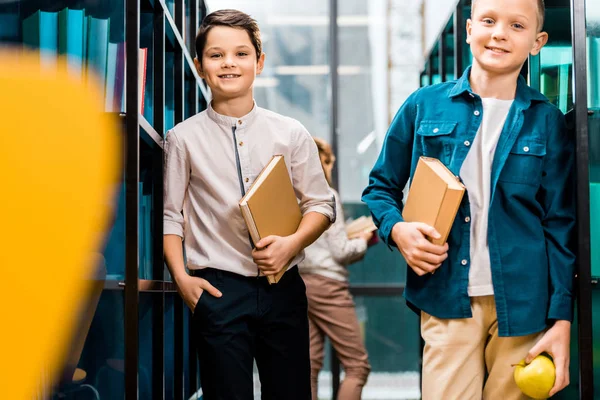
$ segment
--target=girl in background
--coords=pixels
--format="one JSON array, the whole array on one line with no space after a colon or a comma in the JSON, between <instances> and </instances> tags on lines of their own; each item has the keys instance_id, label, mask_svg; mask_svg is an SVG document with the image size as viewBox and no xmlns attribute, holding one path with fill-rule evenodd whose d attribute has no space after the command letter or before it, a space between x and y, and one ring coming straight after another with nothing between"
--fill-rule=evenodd
<instances>
[{"instance_id":1,"label":"girl in background","mask_svg":"<svg viewBox=\"0 0 600 400\"><path fill-rule=\"evenodd\" d=\"M345 378L339 387L338 400L359 400L370 371L370 366L361 334L353 300L349 290L347 266L363 258L367 250L368 242L373 236L373 232L365 232L353 240L347 237L344 215L339 195L334 189L330 187L331 193L335 197L337 217L335 223L312 244L305 249L305 260L299 264L301 275L305 282L308 301L308 309L310 336L311 379L312 399L318 400L318 375L323 365L325 335L329 338L345 371ZM327 180L331 187L331 177L335 157L329 144L322 139L314 138L318 148L320 159Z\"/></svg>"}]
</instances>

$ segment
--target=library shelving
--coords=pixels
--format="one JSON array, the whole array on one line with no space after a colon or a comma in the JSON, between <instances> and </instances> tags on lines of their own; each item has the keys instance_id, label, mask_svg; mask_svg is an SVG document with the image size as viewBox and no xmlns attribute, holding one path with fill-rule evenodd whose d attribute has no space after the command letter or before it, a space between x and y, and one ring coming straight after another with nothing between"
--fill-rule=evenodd
<instances>
[{"instance_id":1,"label":"library shelving","mask_svg":"<svg viewBox=\"0 0 600 400\"><path fill-rule=\"evenodd\" d=\"M120 399L187 399L196 393L199 385L196 358L190 356L189 316L164 265L162 243L162 184L163 140L165 133L177 123L205 108L210 94L194 67L196 29L207 11L203 0L13 0L0 2L0 45L18 49L25 48L39 53L44 68L54 68L58 57L66 58L69 73L85 82L94 79L104 90L104 111L119 119L124 144L122 177L115 203L114 221L101 250L104 263L98 276L102 289L96 304L91 304L85 312L91 321L89 328L83 335L85 344L77 362L77 378L68 376L53 385L54 396L83 391L101 398Z\"/></svg>"}]
</instances>

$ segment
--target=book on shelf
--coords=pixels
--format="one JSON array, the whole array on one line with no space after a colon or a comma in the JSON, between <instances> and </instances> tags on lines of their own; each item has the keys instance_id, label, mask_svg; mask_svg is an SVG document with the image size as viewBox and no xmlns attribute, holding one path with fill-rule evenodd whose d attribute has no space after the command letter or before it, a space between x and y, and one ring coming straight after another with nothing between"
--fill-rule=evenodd
<instances>
[{"instance_id":1,"label":"book on shelf","mask_svg":"<svg viewBox=\"0 0 600 400\"><path fill-rule=\"evenodd\" d=\"M69 73L75 78L82 79L84 75L85 45L86 45L87 30L85 27L84 10L79 10L71 9L67 7L58 12L58 52L66 57L67 61L66 67Z\"/></svg>"},{"instance_id":2,"label":"book on shelf","mask_svg":"<svg viewBox=\"0 0 600 400\"><path fill-rule=\"evenodd\" d=\"M88 32L87 37L86 72L86 82L92 79L96 79L98 86L105 91L107 78L108 53L109 43L110 19L100 19L89 16L87 18L87 28Z\"/></svg>"},{"instance_id":3,"label":"book on shelf","mask_svg":"<svg viewBox=\"0 0 600 400\"><path fill-rule=\"evenodd\" d=\"M588 36L587 40L588 56L587 60L588 94L588 106L591 108L600 108L600 73L597 71L600 71L600 37Z\"/></svg>"},{"instance_id":4,"label":"book on shelf","mask_svg":"<svg viewBox=\"0 0 600 400\"><path fill-rule=\"evenodd\" d=\"M302 216L283 155L275 155L263 169L249 189L239 202L241 212L250 234L252 241L256 244L263 238L271 235L288 236L295 233L302 219ZM277 275L268 276L269 284L277 283L281 278L289 266L289 262Z\"/></svg>"},{"instance_id":5,"label":"book on shelf","mask_svg":"<svg viewBox=\"0 0 600 400\"><path fill-rule=\"evenodd\" d=\"M22 20L23 44L27 47L35 49L39 49L40 63L42 67L51 70L57 69L58 45L58 13L54 12L48 12L37 10L35 13Z\"/></svg>"},{"instance_id":6,"label":"book on shelf","mask_svg":"<svg viewBox=\"0 0 600 400\"><path fill-rule=\"evenodd\" d=\"M357 238L361 233L366 232L373 232L377 230L377 227L373 221L372 216L360 216L360 217L346 224L346 232L349 239Z\"/></svg>"},{"instance_id":7,"label":"book on shelf","mask_svg":"<svg viewBox=\"0 0 600 400\"><path fill-rule=\"evenodd\" d=\"M117 72L118 56L119 44L109 42L107 46L107 60L106 71L105 94L105 111L112 112L117 110L115 103Z\"/></svg>"},{"instance_id":8,"label":"book on shelf","mask_svg":"<svg viewBox=\"0 0 600 400\"><path fill-rule=\"evenodd\" d=\"M125 114L126 110L126 94L127 82L126 75L127 61L125 53L125 43L123 43L123 49L121 53L123 57L122 62L123 68L120 67L119 63L117 63L117 77L115 89L116 102L120 105L120 111ZM148 48L139 48L138 53L138 112L143 115L144 109L144 102L146 78L147 66L147 56Z\"/></svg>"},{"instance_id":9,"label":"book on shelf","mask_svg":"<svg viewBox=\"0 0 600 400\"><path fill-rule=\"evenodd\" d=\"M441 236L439 239L430 238L432 243L442 245L446 242L465 192L465 187L455 175L438 159L427 157L420 157L412 179L403 212L403 217L406 222L421 222L434 227Z\"/></svg>"}]
</instances>

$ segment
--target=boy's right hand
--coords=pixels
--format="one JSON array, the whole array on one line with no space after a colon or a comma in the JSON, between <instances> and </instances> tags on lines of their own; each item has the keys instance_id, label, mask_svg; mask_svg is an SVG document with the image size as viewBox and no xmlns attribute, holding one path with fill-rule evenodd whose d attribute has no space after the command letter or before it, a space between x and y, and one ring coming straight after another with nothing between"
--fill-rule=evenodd
<instances>
[{"instance_id":1,"label":"boy's right hand","mask_svg":"<svg viewBox=\"0 0 600 400\"><path fill-rule=\"evenodd\" d=\"M439 238L440 234L432 227L426 224L417 222L398 222L392 229L391 236L407 263L417 275L422 276L428 273L434 273L436 269L440 267L443 261L447 258L448 244L440 245L436 245L430 242L426 237Z\"/></svg>"},{"instance_id":2,"label":"boy's right hand","mask_svg":"<svg viewBox=\"0 0 600 400\"><path fill-rule=\"evenodd\" d=\"M198 302L204 291L206 291L211 295L215 297L221 297L222 293L203 278L195 277L185 274L181 278L176 280L177 289L180 295L186 304L191 310L193 312Z\"/></svg>"}]
</instances>

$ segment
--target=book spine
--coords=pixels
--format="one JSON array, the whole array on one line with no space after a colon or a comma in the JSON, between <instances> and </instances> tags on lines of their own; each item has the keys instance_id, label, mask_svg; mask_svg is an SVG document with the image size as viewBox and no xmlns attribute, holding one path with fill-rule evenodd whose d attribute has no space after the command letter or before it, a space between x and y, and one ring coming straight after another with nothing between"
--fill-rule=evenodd
<instances>
[{"instance_id":1,"label":"book spine","mask_svg":"<svg viewBox=\"0 0 600 400\"><path fill-rule=\"evenodd\" d=\"M88 16L87 22L88 30L87 61L87 69L88 75L87 79L91 79L95 76L101 88L104 88L106 84L107 68L109 24L109 19L98 19Z\"/></svg>"},{"instance_id":2,"label":"book spine","mask_svg":"<svg viewBox=\"0 0 600 400\"><path fill-rule=\"evenodd\" d=\"M464 194L464 190L447 189L444 195L441 206L439 210L438 217L434 225L435 228L441 236L439 239L433 239L432 244L442 245L446 243L448 237L454 222L456 215L461 203Z\"/></svg>"},{"instance_id":3,"label":"book spine","mask_svg":"<svg viewBox=\"0 0 600 400\"><path fill-rule=\"evenodd\" d=\"M86 33L84 29L84 11L65 8L58 13L58 47L59 53L66 56L67 60L67 70L73 76L80 79L83 77L84 45L84 37Z\"/></svg>"},{"instance_id":4,"label":"book spine","mask_svg":"<svg viewBox=\"0 0 600 400\"><path fill-rule=\"evenodd\" d=\"M108 43L107 60L107 69L105 89L105 111L109 112L116 111L115 104L114 106L115 98L115 87L117 64L117 57L118 45L115 43Z\"/></svg>"}]
</instances>

